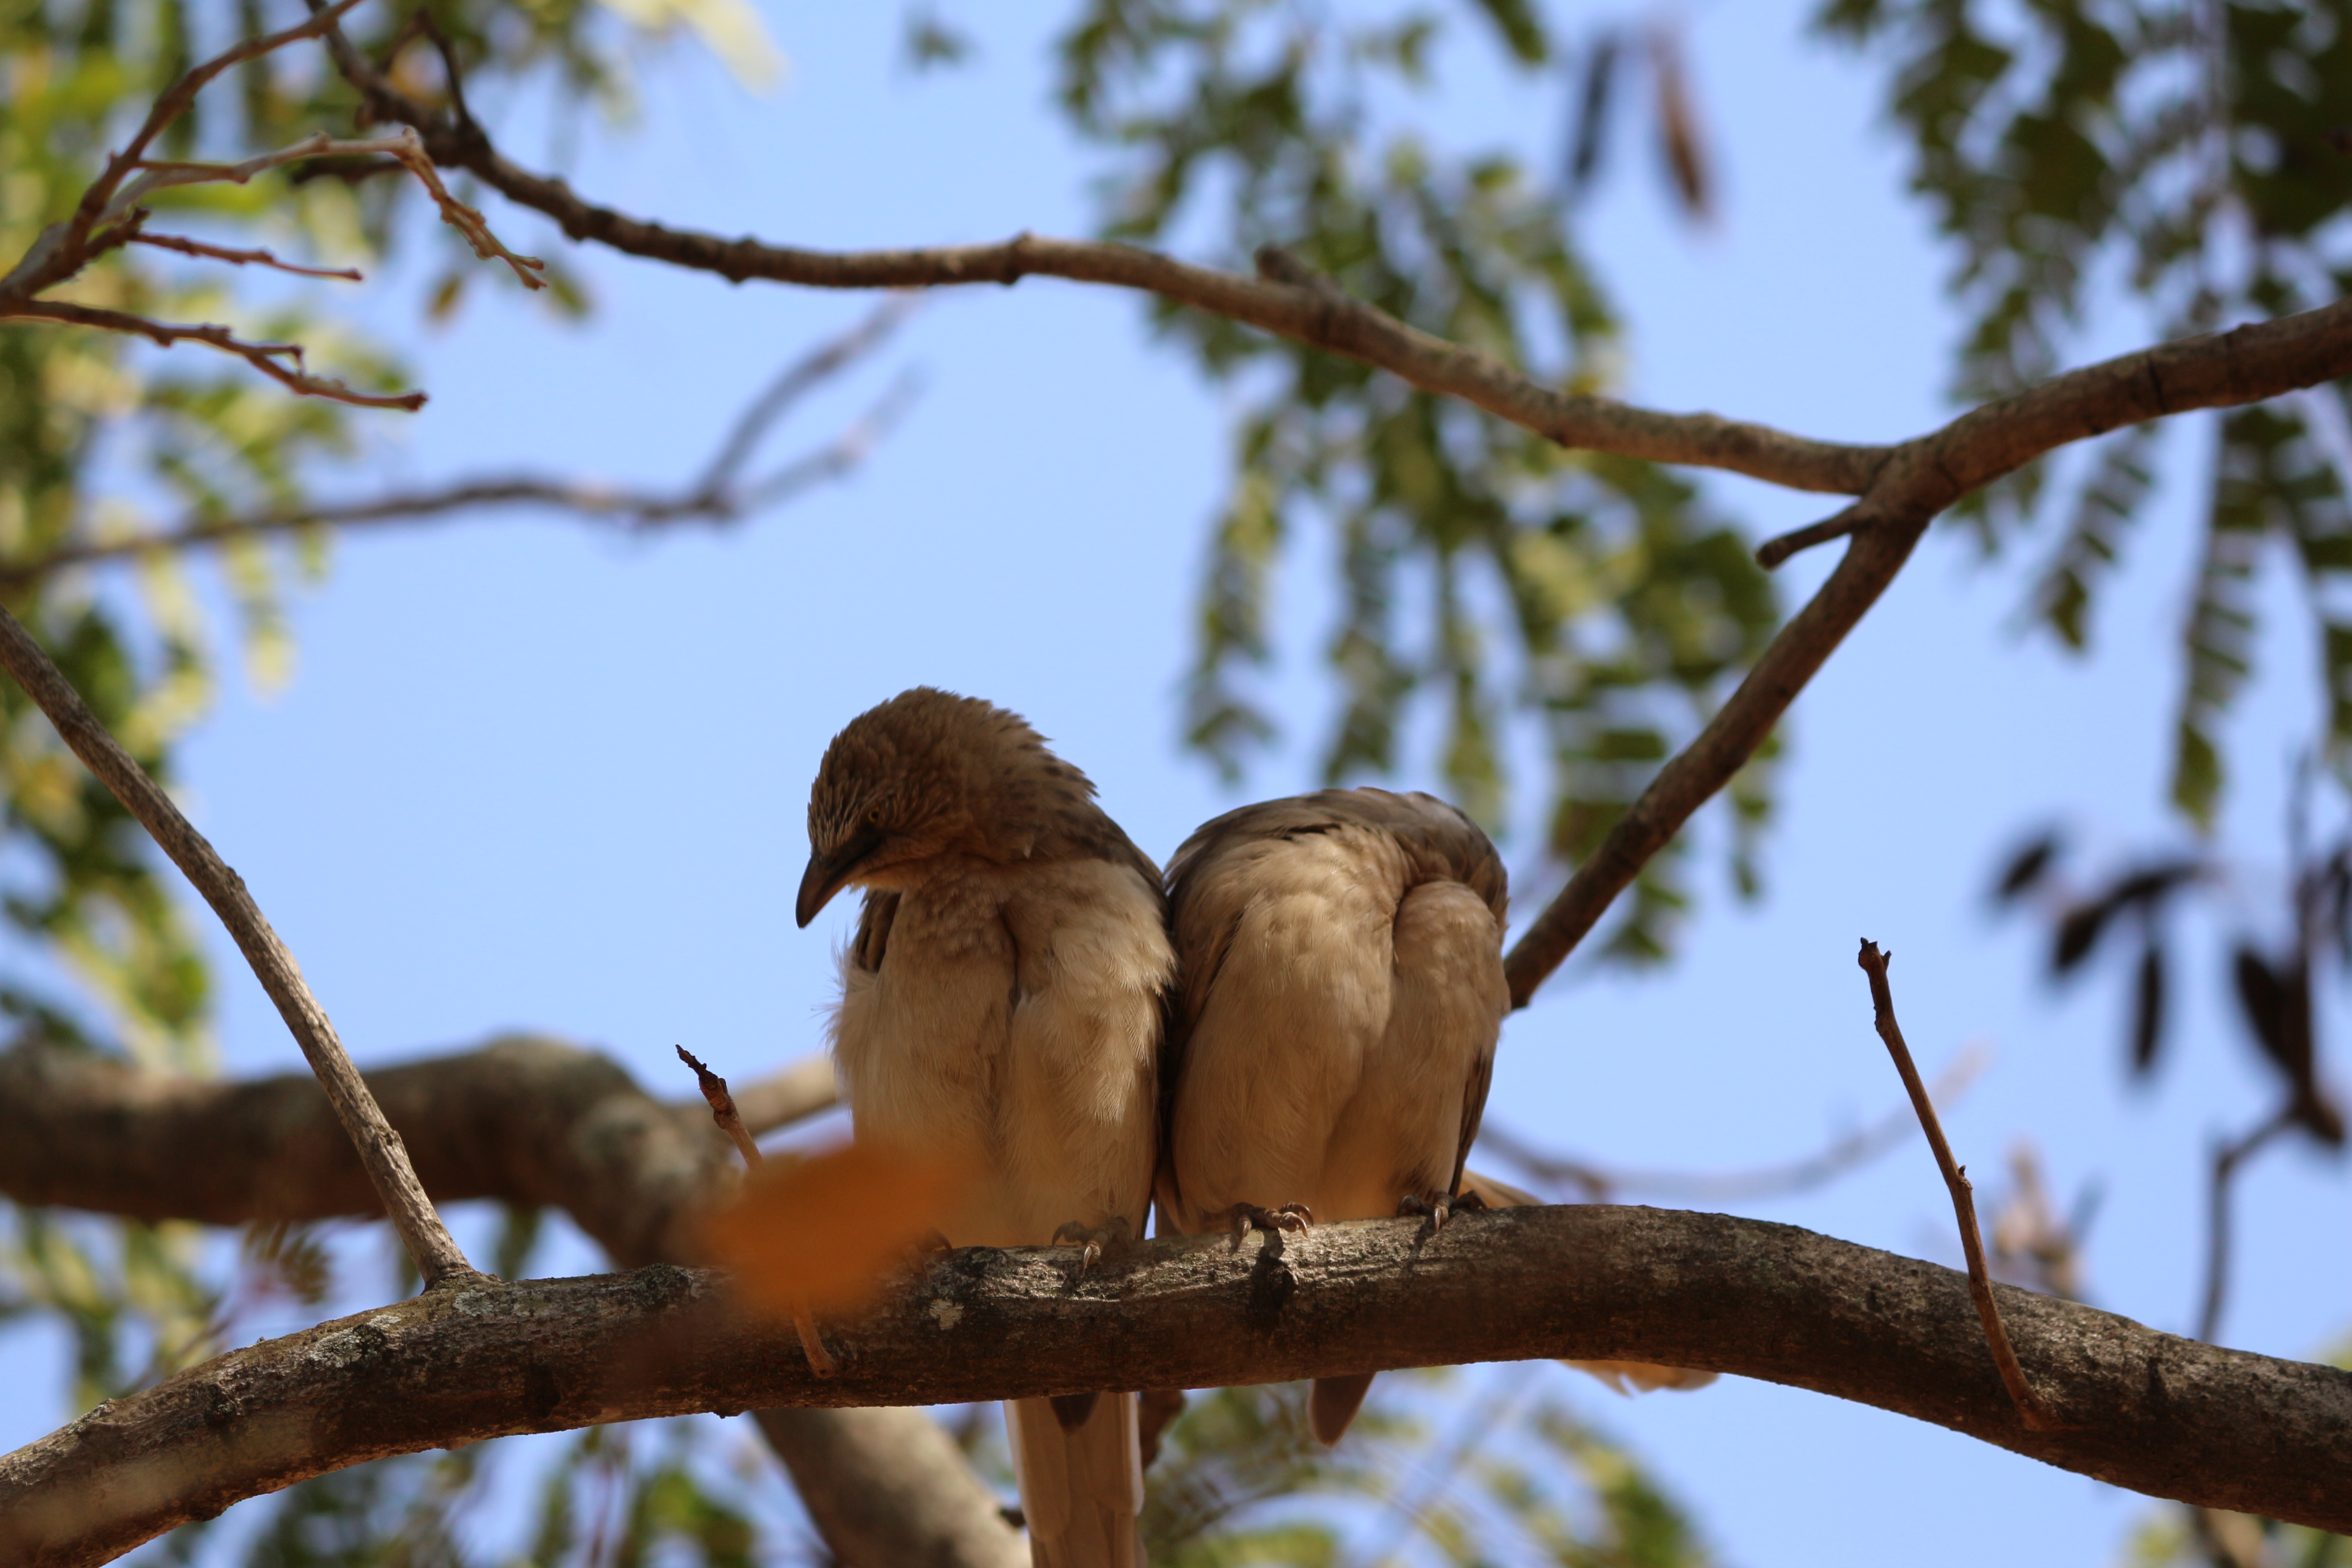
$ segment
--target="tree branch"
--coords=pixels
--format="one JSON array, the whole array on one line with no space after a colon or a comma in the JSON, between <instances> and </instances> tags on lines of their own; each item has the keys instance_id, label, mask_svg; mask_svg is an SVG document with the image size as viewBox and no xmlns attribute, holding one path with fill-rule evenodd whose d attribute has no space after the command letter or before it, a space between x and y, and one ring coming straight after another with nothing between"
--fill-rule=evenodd
<instances>
[{"instance_id":1,"label":"tree branch","mask_svg":"<svg viewBox=\"0 0 2352 1568\"><path fill-rule=\"evenodd\" d=\"M0 1056L0 1194L21 1203L71 1206L152 1220L181 1218L221 1225L380 1215L381 1207L315 1080L304 1074L227 1083L152 1073L119 1061L26 1039ZM510 1036L472 1052L374 1070L366 1079L415 1157L418 1175L440 1202L482 1197L562 1209L621 1267L699 1260L696 1222L715 1184L726 1180L730 1157L703 1103L656 1100L608 1058L549 1038ZM1027 1552L944 1429L917 1409L767 1411L760 1419L831 1551L842 1562L946 1568L1021 1568ZM752 1131L771 1131L833 1103L830 1062L814 1057L744 1085L739 1102Z\"/></svg>"},{"instance_id":2,"label":"tree branch","mask_svg":"<svg viewBox=\"0 0 2352 1568\"><path fill-rule=\"evenodd\" d=\"M2032 1430L2051 1431L2062 1424L2037 1394L2026 1377L2005 1329L1989 1271L1974 1206L1971 1184L1953 1155L1927 1089L1918 1073L1895 1017L1887 970L1892 957L1865 938L1859 943L1858 964L1865 973L1874 1006L1874 1025L1897 1070L1950 1195L1965 1258L1969 1291L1990 1351L2021 1420Z\"/></svg>"},{"instance_id":3,"label":"tree branch","mask_svg":"<svg viewBox=\"0 0 2352 1568\"><path fill-rule=\"evenodd\" d=\"M299 394L364 407L415 412L428 400L422 392L384 395L360 393L338 380L312 375L302 365L303 352L299 344L251 342L236 337L229 328L215 324L172 324L125 312L55 300L33 300L0 313L13 319L41 320L144 337L165 348L182 342L200 342L244 359L249 365Z\"/></svg>"},{"instance_id":4,"label":"tree branch","mask_svg":"<svg viewBox=\"0 0 2352 1568\"><path fill-rule=\"evenodd\" d=\"M2039 1433L2021 1428L1986 1352L1960 1274L1766 1222L1682 1212L1591 1205L1499 1211L1460 1220L1435 1237L1412 1220L1327 1225L1274 1257L1222 1237L1156 1240L1074 1282L1054 1249L958 1251L831 1334L846 1353L835 1377L813 1376L782 1325L750 1326L728 1307L721 1276L664 1267L588 1279L468 1285L236 1352L91 1415L0 1461L0 1525L8 1561L59 1565L94 1563L178 1523L323 1470L394 1453L604 1422L762 1405L947 1403L1129 1387L1217 1386L1418 1365L1531 1358L1641 1359L1754 1376L1906 1414L2131 1489L2329 1529L2352 1530L2352 1373L2210 1347L2083 1306L2003 1287L2003 1307L2071 1429Z\"/></svg>"},{"instance_id":5,"label":"tree branch","mask_svg":"<svg viewBox=\"0 0 2352 1568\"><path fill-rule=\"evenodd\" d=\"M367 112L413 128L436 163L469 172L510 199L552 218L569 237L740 282L753 279L837 289L908 289L1017 281L1034 275L1141 290L1374 365L1422 388L1466 402L1564 445L1727 469L1801 489L1853 494L1865 489L1887 453L1884 447L1822 442L1710 415L1668 415L1595 396L1559 393L1485 354L1434 337L1335 290L1271 276L1258 279L1192 265L1131 246L1021 235L995 244L843 252L813 250L669 227L584 201L562 181L530 172L502 157L478 125L461 122L404 94L332 26L325 36L338 68L361 93ZM1263 265L1277 273L1283 263L1268 256Z\"/></svg>"},{"instance_id":6,"label":"tree branch","mask_svg":"<svg viewBox=\"0 0 2352 1568\"><path fill-rule=\"evenodd\" d=\"M1654 855L1744 766L1807 683L1890 584L1935 516L1962 497L2057 447L2132 424L2194 409L2240 405L2352 374L2352 300L2341 300L2317 310L2165 344L2104 362L1968 413L1940 429L1894 447L1856 505L1840 517L1853 536L1843 559L1813 597L1780 631L1728 700L1694 741L1668 763L1516 943L1505 963L1515 1005L1523 1007Z\"/></svg>"},{"instance_id":7,"label":"tree branch","mask_svg":"<svg viewBox=\"0 0 2352 1568\"><path fill-rule=\"evenodd\" d=\"M1654 853L1744 765L1803 686L1889 583L1932 518L1961 497L2053 448L2128 425L2193 409L2243 405L2352 374L2352 303L2167 344L2084 368L1970 412L1937 431L1895 446L1829 443L1709 415L1669 415L1597 397L1558 393L1487 356L1430 335L1345 294L1276 247L1260 253L1261 279L1250 279L1127 246L1022 236L993 245L829 253L671 228L582 200L562 182L524 170L502 157L477 123L457 121L407 97L331 26L326 46L367 112L414 129L435 163L467 170L512 200L552 217L570 237L739 281L753 279L836 289L1012 283L1034 274L1138 289L1354 359L1425 390L1459 399L1568 447L1738 472L1795 489L1856 495L1859 502L1828 521L1767 546L1776 562L1804 544L1853 533L1856 541L1829 582L1778 637L1717 717L1666 767L1512 950L1507 963L1515 1005L1523 1006Z\"/></svg>"},{"instance_id":8,"label":"tree branch","mask_svg":"<svg viewBox=\"0 0 2352 1568\"><path fill-rule=\"evenodd\" d=\"M238 877L110 732L16 619L0 608L0 661L51 721L61 738L176 864L219 917L289 1028L333 1108L404 1247L428 1287L478 1277L433 1207L396 1135L343 1048L324 1009L310 991L298 965Z\"/></svg>"},{"instance_id":9,"label":"tree branch","mask_svg":"<svg viewBox=\"0 0 2352 1568\"><path fill-rule=\"evenodd\" d=\"M197 518L163 531L65 542L32 559L0 564L0 587L34 584L69 567L199 549L318 527L404 525L479 508L553 509L645 531L688 522L730 524L855 469L902 416L914 393L913 380L902 374L864 415L829 441L760 477L745 479L742 471L774 426L807 393L872 352L907 313L907 301L894 299L844 333L820 343L790 364L740 415L709 466L689 487L647 489L527 475L463 481L434 489L395 491L365 500L275 509L242 516Z\"/></svg>"}]
</instances>

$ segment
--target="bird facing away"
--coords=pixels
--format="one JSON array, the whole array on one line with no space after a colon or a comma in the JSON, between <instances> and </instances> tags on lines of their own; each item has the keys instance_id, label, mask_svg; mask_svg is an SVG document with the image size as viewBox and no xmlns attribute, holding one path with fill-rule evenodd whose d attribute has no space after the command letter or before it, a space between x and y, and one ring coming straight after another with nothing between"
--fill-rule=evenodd
<instances>
[{"instance_id":1,"label":"bird facing away","mask_svg":"<svg viewBox=\"0 0 2352 1568\"><path fill-rule=\"evenodd\" d=\"M1157 868L1095 802L1093 785L1018 716L975 700L917 687L854 719L827 747L809 803L811 857L795 912L803 928L845 884L866 891L855 939L841 959L842 992L831 1026L832 1048L858 1139L947 1156L979 1175L941 1230L953 1246L1048 1246L1073 1224L1093 1234L1139 1234L1150 1203L1156 1154L1157 1074L1163 999L1174 971ZM1005 1408L1038 1568L1123 1568L1142 1563L1135 1522L1142 1500L1135 1395L1011 1401Z\"/></svg>"},{"instance_id":2,"label":"bird facing away","mask_svg":"<svg viewBox=\"0 0 2352 1568\"><path fill-rule=\"evenodd\" d=\"M1502 1020L1510 1006L1501 952L1507 875L1487 837L1462 813L1432 795L1340 789L1243 807L1202 826L1178 850L1169 869L1170 913L1180 973L1163 1070L1168 1118L1158 1193L1164 1220L1190 1234L1297 1205L1320 1221L1430 1212L1441 1225L1460 1190L1465 1158L1479 1126ZM1317 1436L1336 1443L1363 1399L1371 1374L1317 1380L1308 1408Z\"/></svg>"}]
</instances>

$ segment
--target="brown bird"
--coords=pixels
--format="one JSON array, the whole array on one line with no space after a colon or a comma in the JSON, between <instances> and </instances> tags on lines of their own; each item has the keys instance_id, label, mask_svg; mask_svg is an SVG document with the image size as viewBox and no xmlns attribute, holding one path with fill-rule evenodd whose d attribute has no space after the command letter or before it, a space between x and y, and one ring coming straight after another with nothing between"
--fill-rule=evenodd
<instances>
[{"instance_id":1,"label":"brown bird","mask_svg":"<svg viewBox=\"0 0 2352 1568\"><path fill-rule=\"evenodd\" d=\"M845 884L866 889L856 937L845 954L831 1044L858 1137L946 1156L978 1173L961 1209L940 1226L953 1246L1049 1246L1075 1228L1089 1247L1139 1232L1149 1206L1156 1156L1157 1063L1165 990L1173 968L1157 868L1094 801L1094 786L1018 716L975 700L918 687L854 719L829 745L811 794L811 856L795 911L803 928ZM1124 1568L1142 1562L1135 1522L1142 1497L1134 1394L1010 1401L1006 1411L1034 1561L1042 1568Z\"/></svg>"},{"instance_id":2,"label":"brown bird","mask_svg":"<svg viewBox=\"0 0 2352 1568\"><path fill-rule=\"evenodd\" d=\"M1298 1226L1301 1209L1317 1221L1425 1213L1442 1226L1460 1193L1465 1158L1478 1129L1508 993L1501 961L1507 876L1488 838L1463 813L1433 796L1357 788L1244 806L1200 827L1179 850L1169 867L1170 916L1178 958L1176 1001L1164 1062L1168 1119L1158 1194L1163 1217L1186 1233L1237 1223ZM1370 1373L1317 1380L1309 1404L1316 1436L1336 1443L1372 1381Z\"/></svg>"}]
</instances>

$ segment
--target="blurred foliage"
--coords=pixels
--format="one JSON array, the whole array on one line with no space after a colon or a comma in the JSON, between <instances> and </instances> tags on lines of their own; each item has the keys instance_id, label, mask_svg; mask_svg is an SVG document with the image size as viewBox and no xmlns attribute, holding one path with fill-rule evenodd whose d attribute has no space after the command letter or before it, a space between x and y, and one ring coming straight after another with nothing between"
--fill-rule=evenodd
<instances>
[{"instance_id":1,"label":"blurred foliage","mask_svg":"<svg viewBox=\"0 0 2352 1568\"><path fill-rule=\"evenodd\" d=\"M1465 1374L1450 1371L1383 1375L1344 1443L1328 1449L1311 1438L1304 1415L1305 1385L1258 1386L1195 1394L1168 1435L1153 1470L1141 1529L1152 1563L1177 1568L1229 1568L1262 1563L1365 1568L1417 1563L1559 1564L1563 1568L1698 1568L1710 1560L1684 1513L1626 1451L1541 1390L1551 1374L1517 1366L1492 1368L1475 1397L1459 1397Z\"/></svg>"},{"instance_id":2,"label":"blurred foliage","mask_svg":"<svg viewBox=\"0 0 2352 1568\"><path fill-rule=\"evenodd\" d=\"M1322 766L1334 782L1397 768L1417 712L1437 719L1436 763L1454 796L1491 829L1510 820L1512 731L1524 720L1549 755L1548 847L1570 861L1589 854L1667 755L1708 715L1778 623L1776 596L1738 533L1683 480L1649 463L1559 449L1542 438L1352 363L1207 315L1158 306L1157 323L1242 395L1232 491L1213 530L1187 700L1189 741L1232 773L1275 730L1246 679L1273 656L1276 564L1309 526L1331 541L1340 610L1325 652L1340 703ZM1465 19L1511 73L1549 71L1558 53L1543 14L1521 4L1335 12L1229 0L1089 0L1061 42L1063 105L1080 134L1113 151L1099 203L1108 237L1209 250L1244 270L1258 247L1274 244L1382 310L1568 389L1607 390L1622 357L1618 323L1597 280L1570 240L1567 201L1506 148L1458 154L1441 146L1405 112L1429 100L1443 30ZM1617 957L1658 958L1683 896L1677 863L1653 862L1607 946ZM1742 888L1756 886L1753 838L1769 808L1769 758L1744 777L1734 802L1734 866ZM1686 93L1667 117L1691 139Z\"/></svg>"},{"instance_id":3,"label":"blurred foliage","mask_svg":"<svg viewBox=\"0 0 2352 1568\"><path fill-rule=\"evenodd\" d=\"M1913 183L1961 254L1953 287L1971 318L1955 390L1970 403L2008 394L2063 369L2110 320L2095 307L2125 293L2139 306L2127 330L2179 337L2316 308L2341 294L2352 274L2352 175L2344 105L2352 101L2352 0L1830 0L1819 21L1832 35L1868 47L1892 68L1891 110L1913 145ZM2256 626L2253 574L2273 536L2301 578L2315 621L2331 762L2352 765L2352 622L2344 618L2352 543L2345 471L2352 448L2342 384L2242 410L2199 416L2212 469L2193 606L2182 628L2186 670L2171 762L2173 803L2198 826L2210 826L2225 782L2221 727L2247 675ZM2086 452L2028 468L1960 509L1992 549L2038 529L2058 535L2035 589L2039 616L2070 647L2087 646L2090 611L2151 485L2162 441L2183 439L2176 421L2114 434Z\"/></svg>"}]
</instances>

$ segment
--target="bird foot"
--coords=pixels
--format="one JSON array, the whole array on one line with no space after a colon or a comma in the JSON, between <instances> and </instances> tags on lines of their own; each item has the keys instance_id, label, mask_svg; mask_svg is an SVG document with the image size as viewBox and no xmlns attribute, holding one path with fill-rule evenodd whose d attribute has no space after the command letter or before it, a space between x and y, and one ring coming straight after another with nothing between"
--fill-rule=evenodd
<instances>
[{"instance_id":1,"label":"bird foot","mask_svg":"<svg viewBox=\"0 0 2352 1568\"><path fill-rule=\"evenodd\" d=\"M1133 1224L1124 1215L1113 1216L1100 1226L1091 1226L1077 1221L1066 1222L1054 1232L1050 1246L1079 1246L1081 1253L1073 1280L1083 1279L1090 1267L1101 1258L1107 1249L1117 1251L1127 1249L1134 1240Z\"/></svg>"},{"instance_id":2,"label":"bird foot","mask_svg":"<svg viewBox=\"0 0 2352 1568\"><path fill-rule=\"evenodd\" d=\"M924 1275L936 1259L954 1250L953 1246L944 1235L936 1229L928 1229L905 1248L903 1259L908 1272L918 1277Z\"/></svg>"},{"instance_id":3,"label":"bird foot","mask_svg":"<svg viewBox=\"0 0 2352 1568\"><path fill-rule=\"evenodd\" d=\"M1397 1213L1400 1216L1415 1215L1430 1218L1433 1234L1442 1230L1453 1213L1485 1209L1488 1207L1484 1196L1475 1190L1465 1190L1458 1194L1406 1194L1398 1204Z\"/></svg>"},{"instance_id":4,"label":"bird foot","mask_svg":"<svg viewBox=\"0 0 2352 1568\"><path fill-rule=\"evenodd\" d=\"M1245 1203L1236 1203L1226 1210L1211 1217L1231 1225L1236 1247L1251 1229L1273 1233L1286 1231L1303 1233L1311 1227L1313 1221L1312 1210L1304 1203L1288 1203L1271 1209Z\"/></svg>"}]
</instances>

